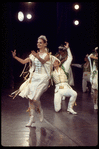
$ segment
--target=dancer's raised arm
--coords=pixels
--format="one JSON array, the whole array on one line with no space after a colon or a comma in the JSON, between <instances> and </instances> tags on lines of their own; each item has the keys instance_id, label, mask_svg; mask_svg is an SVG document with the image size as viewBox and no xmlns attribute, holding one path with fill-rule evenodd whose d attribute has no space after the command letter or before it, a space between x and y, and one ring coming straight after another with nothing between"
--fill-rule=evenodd
<instances>
[{"instance_id":1,"label":"dancer's raised arm","mask_svg":"<svg viewBox=\"0 0 99 149\"><path fill-rule=\"evenodd\" d=\"M68 42L64 42L67 44L63 46L66 48L67 48L68 57L67 57L66 61L62 64L64 67L66 72L68 72L72 61L73 59L73 55L72 57L71 51L69 47L69 43Z\"/></svg>"},{"instance_id":2,"label":"dancer's raised arm","mask_svg":"<svg viewBox=\"0 0 99 149\"><path fill-rule=\"evenodd\" d=\"M98 60L98 57L93 55L94 54L90 54L89 57L93 59Z\"/></svg>"},{"instance_id":3,"label":"dancer's raised arm","mask_svg":"<svg viewBox=\"0 0 99 149\"><path fill-rule=\"evenodd\" d=\"M15 59L22 64L28 63L30 60L29 58L23 59L20 58L16 56L16 50L13 51L15 52L11 51L12 53L13 58Z\"/></svg>"}]
</instances>

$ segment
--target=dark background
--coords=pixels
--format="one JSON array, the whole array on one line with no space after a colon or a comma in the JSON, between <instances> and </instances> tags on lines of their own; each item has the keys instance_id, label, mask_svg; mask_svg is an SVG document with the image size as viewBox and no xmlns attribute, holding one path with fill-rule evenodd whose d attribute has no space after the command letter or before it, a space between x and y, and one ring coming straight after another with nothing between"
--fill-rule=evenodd
<instances>
[{"instance_id":1,"label":"dark background","mask_svg":"<svg viewBox=\"0 0 99 149\"><path fill-rule=\"evenodd\" d=\"M83 63L84 61L84 57L87 53L90 54L95 47L98 46L97 32L98 12L98 2L78 2L79 6L80 4L80 9L77 11L74 10L73 6L76 2L32 2L30 5L26 2L7 2L1 4L2 15L1 16L1 33L2 37L1 44L2 44L1 48L2 54L1 53L2 73L2 88L12 87L14 85L16 88L16 84L22 82L22 78L18 78L24 66L12 58L11 51L12 50L16 49L17 51L17 56L21 57L22 58L26 58L31 51L31 50L35 50L36 52L37 48L36 46L37 38L41 35L46 35L46 36L48 40L48 46L50 52L51 50L52 54L54 54L58 51L57 47L65 41L68 41L70 45L71 51L73 55L73 63ZM73 70L75 82L75 86L79 85L81 88L81 84L82 70L78 68L73 68ZM25 21L21 22L17 20L17 14L20 10L21 11L26 15L26 13L31 12L33 16L31 20L27 20L25 16ZM74 18L80 20L80 22L79 26L74 26L73 22Z\"/></svg>"}]
</instances>

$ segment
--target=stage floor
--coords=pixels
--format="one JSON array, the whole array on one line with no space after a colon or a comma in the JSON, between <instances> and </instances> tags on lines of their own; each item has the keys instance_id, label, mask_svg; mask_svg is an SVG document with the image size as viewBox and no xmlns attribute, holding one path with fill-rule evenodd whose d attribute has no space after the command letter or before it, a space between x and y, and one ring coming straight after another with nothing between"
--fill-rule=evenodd
<instances>
[{"instance_id":1,"label":"stage floor","mask_svg":"<svg viewBox=\"0 0 99 149\"><path fill-rule=\"evenodd\" d=\"M41 102L44 113L44 121L41 123L39 120L39 116L40 115L36 114L36 123L33 124L32 127L25 127L29 119L29 113L25 113L28 107L28 100L22 98L18 96L13 100L8 95L13 91L10 89L6 89L1 91L1 145L4 146L57 146L96 146L98 143L98 110L94 110L93 104L92 95L88 93L83 93L79 91L76 90L78 94L77 99L77 106L74 106L74 109L77 113L77 115L74 115L67 113L66 108L67 110L68 102L68 97L66 100L62 101L62 109L61 111L57 113L54 111L53 98L54 96L53 87L51 87L45 92L41 98Z\"/></svg>"}]
</instances>

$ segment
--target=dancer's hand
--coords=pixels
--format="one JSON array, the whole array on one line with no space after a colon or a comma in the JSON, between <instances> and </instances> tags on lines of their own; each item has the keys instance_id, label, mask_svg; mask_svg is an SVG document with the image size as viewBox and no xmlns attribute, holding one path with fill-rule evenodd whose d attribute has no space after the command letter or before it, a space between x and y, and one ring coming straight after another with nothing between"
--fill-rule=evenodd
<instances>
[{"instance_id":1,"label":"dancer's hand","mask_svg":"<svg viewBox=\"0 0 99 149\"><path fill-rule=\"evenodd\" d=\"M37 58L39 58L39 53L36 53L34 50L30 52Z\"/></svg>"},{"instance_id":2,"label":"dancer's hand","mask_svg":"<svg viewBox=\"0 0 99 149\"><path fill-rule=\"evenodd\" d=\"M69 48L69 43L67 42L66 41L64 47Z\"/></svg>"},{"instance_id":3,"label":"dancer's hand","mask_svg":"<svg viewBox=\"0 0 99 149\"><path fill-rule=\"evenodd\" d=\"M88 59L89 54L87 54L86 56Z\"/></svg>"},{"instance_id":4,"label":"dancer's hand","mask_svg":"<svg viewBox=\"0 0 99 149\"><path fill-rule=\"evenodd\" d=\"M13 51L15 52L11 51L12 53L13 59L16 55L16 50Z\"/></svg>"}]
</instances>

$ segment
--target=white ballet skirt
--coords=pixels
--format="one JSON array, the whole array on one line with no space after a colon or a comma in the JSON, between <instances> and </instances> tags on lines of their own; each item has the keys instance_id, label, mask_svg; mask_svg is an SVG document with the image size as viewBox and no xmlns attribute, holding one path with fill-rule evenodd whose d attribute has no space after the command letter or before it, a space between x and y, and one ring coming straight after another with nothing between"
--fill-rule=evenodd
<instances>
[{"instance_id":1,"label":"white ballet skirt","mask_svg":"<svg viewBox=\"0 0 99 149\"><path fill-rule=\"evenodd\" d=\"M36 58L31 54L30 53L29 57L32 62L32 66L29 71L30 71L30 75L28 79L20 86L19 91L19 96L21 96L23 98L28 98L32 100L34 99L35 100L39 100L41 95L47 90L49 83L49 77L47 73L46 72L44 65ZM42 54L44 55L40 55L40 56L43 60L47 54L47 53ZM34 70L35 68L35 72Z\"/></svg>"}]
</instances>

